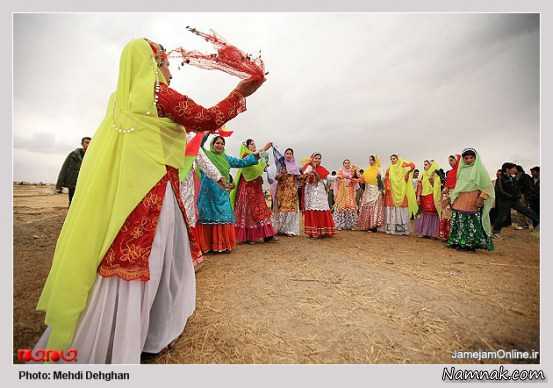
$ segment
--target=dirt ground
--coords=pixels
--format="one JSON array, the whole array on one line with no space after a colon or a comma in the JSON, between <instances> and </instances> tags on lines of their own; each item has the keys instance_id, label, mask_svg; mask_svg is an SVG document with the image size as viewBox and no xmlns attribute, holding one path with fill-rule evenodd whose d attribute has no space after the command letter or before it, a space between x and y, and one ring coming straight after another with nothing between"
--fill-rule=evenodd
<instances>
[{"instance_id":1,"label":"dirt ground","mask_svg":"<svg viewBox=\"0 0 553 388\"><path fill-rule=\"evenodd\" d=\"M393 236L356 231L340 232L334 238L321 241L298 237L257 245L241 245L231 254L209 255L197 275L197 308L175 346L157 356L144 359L147 363L457 363L451 356L453 351L498 350L539 351L539 237L536 233L506 229L493 252L466 253L449 249L441 242L413 237ZM66 214L67 194L54 194L51 186L14 185L14 349L33 347L44 329L43 313L34 310L49 269L57 238ZM491 361L484 362L517 362L507 360Z\"/></svg>"}]
</instances>

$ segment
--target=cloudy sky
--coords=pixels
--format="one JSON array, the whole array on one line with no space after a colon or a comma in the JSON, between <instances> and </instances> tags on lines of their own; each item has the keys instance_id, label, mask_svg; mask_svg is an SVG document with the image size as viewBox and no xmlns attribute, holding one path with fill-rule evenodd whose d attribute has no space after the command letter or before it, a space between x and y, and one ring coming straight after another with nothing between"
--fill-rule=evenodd
<instances>
[{"instance_id":1,"label":"cloudy sky","mask_svg":"<svg viewBox=\"0 0 553 388\"><path fill-rule=\"evenodd\" d=\"M488 170L492 173L503 161L512 160L528 168L539 163L539 16L531 14L482 14L274 13L104 13L96 14L14 14L14 180L54 182L65 156L78 145L82 136L93 135L105 112L109 95L116 85L119 55L126 42L133 38L148 37L171 48L180 46L210 52L211 46L184 29L189 24L203 30L213 29L243 50L256 53L261 48L269 75L267 83L246 101L249 109L228 124L236 133L226 147L230 154L237 154L240 141L252 137L260 144L270 140L282 148L292 146L298 159L315 151L323 153L323 163L330 169L337 169L345 157L364 167L369 155L375 153L384 157L386 167L390 153L397 153L421 166L424 159L435 159L445 167L448 155L470 145L478 149ZM174 76L172 86L204 106L211 106L226 96L239 80L224 73L187 67L177 71L177 63L171 66Z\"/></svg>"}]
</instances>

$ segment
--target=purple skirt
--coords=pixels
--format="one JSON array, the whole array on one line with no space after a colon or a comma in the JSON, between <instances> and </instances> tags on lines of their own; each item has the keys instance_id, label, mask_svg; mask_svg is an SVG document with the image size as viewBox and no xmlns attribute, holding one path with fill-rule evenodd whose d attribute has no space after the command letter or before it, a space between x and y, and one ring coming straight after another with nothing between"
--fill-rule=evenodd
<instances>
[{"instance_id":1,"label":"purple skirt","mask_svg":"<svg viewBox=\"0 0 553 388\"><path fill-rule=\"evenodd\" d=\"M437 213L424 213L415 221L416 227L415 233L419 236L425 236L437 238L439 237L439 217Z\"/></svg>"}]
</instances>

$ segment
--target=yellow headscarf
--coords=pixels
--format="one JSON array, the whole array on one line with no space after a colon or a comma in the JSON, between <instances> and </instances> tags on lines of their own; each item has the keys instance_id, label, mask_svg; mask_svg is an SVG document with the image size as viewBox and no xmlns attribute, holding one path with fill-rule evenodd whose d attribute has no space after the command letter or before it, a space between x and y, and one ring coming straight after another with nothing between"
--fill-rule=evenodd
<instances>
[{"instance_id":1,"label":"yellow headscarf","mask_svg":"<svg viewBox=\"0 0 553 388\"><path fill-rule=\"evenodd\" d=\"M435 171L439 169L439 166L434 160L428 170L424 170L422 176L422 190L421 195L425 196L428 195L433 194L434 204L439 215L441 215L441 180L439 176L435 173L433 180L433 184L430 183L430 179Z\"/></svg>"},{"instance_id":2,"label":"yellow headscarf","mask_svg":"<svg viewBox=\"0 0 553 388\"><path fill-rule=\"evenodd\" d=\"M363 174L363 180L366 184L373 185L377 185L377 178L381 164L380 159L376 156L374 156L376 162L372 165L369 164L365 170Z\"/></svg>"},{"instance_id":3,"label":"yellow headscarf","mask_svg":"<svg viewBox=\"0 0 553 388\"><path fill-rule=\"evenodd\" d=\"M46 312L45 322L51 330L47 348L65 349L70 346L81 315L86 308L89 295L97 276L97 268L130 213L152 188L166 173L166 165L180 169L184 168L184 153L186 138L183 128L167 118L158 117L154 95L156 82L166 82L158 67L151 48L146 39L136 39L126 45L121 55L117 88L110 98L106 115L96 132L85 155L77 182L76 191L57 242L51 269L36 308Z\"/></svg>"},{"instance_id":4,"label":"yellow headscarf","mask_svg":"<svg viewBox=\"0 0 553 388\"><path fill-rule=\"evenodd\" d=\"M409 173L408 180L405 180L405 176L409 170L408 167L403 167L403 164L409 162L398 158L397 162L389 167L389 180L390 178L392 196L394 204L399 207L403 202L406 197L408 202L409 215L414 216L418 211L418 207L416 199L416 195L413 186L410 182L411 182L414 171L412 169Z\"/></svg>"}]
</instances>

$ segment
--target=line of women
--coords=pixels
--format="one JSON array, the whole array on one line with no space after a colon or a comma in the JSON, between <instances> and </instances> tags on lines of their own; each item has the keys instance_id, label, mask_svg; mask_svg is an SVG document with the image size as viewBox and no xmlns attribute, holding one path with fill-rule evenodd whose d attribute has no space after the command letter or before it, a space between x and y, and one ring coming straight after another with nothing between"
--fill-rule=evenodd
<instances>
[{"instance_id":1,"label":"line of women","mask_svg":"<svg viewBox=\"0 0 553 388\"><path fill-rule=\"evenodd\" d=\"M441 178L439 166L434 160L425 160L421 179L415 177L416 170L413 162L402 159L396 154L390 155L391 164L382 178L380 167L380 160L374 154L369 157L369 164L361 175L347 158L338 172L334 190L334 219L339 229L354 229L398 235L409 235L411 230L419 237L433 238L447 241L448 246L461 250L493 249L489 214L494 198L494 191L491 180L476 150L468 147L459 155L449 155L449 162L451 169ZM365 187L358 208L355 203L355 192L359 183L363 183ZM351 214L358 209L358 215Z\"/></svg>"}]
</instances>

